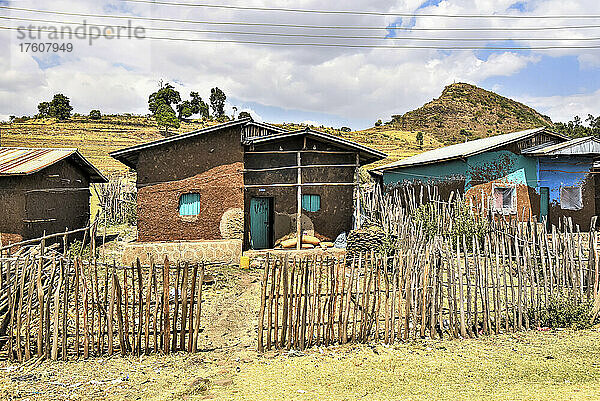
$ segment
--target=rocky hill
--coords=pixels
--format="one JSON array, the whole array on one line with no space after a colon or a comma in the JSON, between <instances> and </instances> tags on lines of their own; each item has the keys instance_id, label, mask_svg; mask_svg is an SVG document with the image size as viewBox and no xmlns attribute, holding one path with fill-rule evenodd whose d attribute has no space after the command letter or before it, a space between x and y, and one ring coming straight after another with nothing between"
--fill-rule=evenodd
<instances>
[{"instance_id":1,"label":"rocky hill","mask_svg":"<svg viewBox=\"0 0 600 401\"><path fill-rule=\"evenodd\" d=\"M542 126L552 126L553 124L549 117L542 115L533 109L521 103L467 83L457 83L446 86L443 90L441 96L427 103L421 107L401 115L394 115L390 124L393 128L405 131L422 132L431 135L443 144L451 144L469 139L473 139Z\"/></svg>"}]
</instances>

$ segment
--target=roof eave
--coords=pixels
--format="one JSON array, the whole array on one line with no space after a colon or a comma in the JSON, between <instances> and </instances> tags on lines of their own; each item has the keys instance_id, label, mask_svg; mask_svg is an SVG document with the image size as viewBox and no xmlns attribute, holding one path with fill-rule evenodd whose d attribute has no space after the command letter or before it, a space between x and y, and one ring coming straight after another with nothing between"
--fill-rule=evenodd
<instances>
[{"instance_id":1,"label":"roof eave","mask_svg":"<svg viewBox=\"0 0 600 401\"><path fill-rule=\"evenodd\" d=\"M514 139L515 140L506 141L496 145L470 152L465 153L457 156L429 161L416 162L403 165L394 165L395 162L375 168L374 170L383 172L396 169L400 169L420 165L426 165L439 163L453 160L462 159L490 151L517 141L525 139L535 135L542 131L546 131L551 134L561 139L568 140L568 138L562 135L549 130L547 127L539 127L539 128L522 137ZM531 154L527 154L528 157Z\"/></svg>"},{"instance_id":2,"label":"roof eave","mask_svg":"<svg viewBox=\"0 0 600 401\"><path fill-rule=\"evenodd\" d=\"M306 129L286 132L280 134L267 136L249 140L244 143L246 145L258 144L275 140L282 139L286 137L300 135L311 135L335 142L337 144L358 150L360 155L361 152L366 155L365 159L370 160L362 165L368 164L376 161L385 159L388 155L379 151L354 142L325 133L314 130Z\"/></svg>"},{"instance_id":3,"label":"roof eave","mask_svg":"<svg viewBox=\"0 0 600 401\"><path fill-rule=\"evenodd\" d=\"M230 128L239 125L245 124L251 121L251 118L243 118L245 119L236 120L193 131L154 141L114 151L109 153L110 156L135 169L135 167L124 162L123 157L146 149L167 144L191 137L202 134L219 130L225 128Z\"/></svg>"}]
</instances>

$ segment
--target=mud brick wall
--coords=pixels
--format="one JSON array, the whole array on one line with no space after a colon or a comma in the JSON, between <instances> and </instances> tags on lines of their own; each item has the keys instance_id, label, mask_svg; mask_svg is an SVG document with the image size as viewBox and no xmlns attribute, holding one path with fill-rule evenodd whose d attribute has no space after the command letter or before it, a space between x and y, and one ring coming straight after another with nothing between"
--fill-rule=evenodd
<instances>
[{"instance_id":1,"label":"mud brick wall","mask_svg":"<svg viewBox=\"0 0 600 401\"><path fill-rule=\"evenodd\" d=\"M228 165L219 166L202 173L186 179L140 188L138 192L138 241L196 240L201 239L211 240L222 238L220 226L222 216L229 209L243 207L243 184L241 174L243 163L236 163ZM196 216L179 216L179 198L185 193L200 193L200 214Z\"/></svg>"},{"instance_id":2,"label":"mud brick wall","mask_svg":"<svg viewBox=\"0 0 600 401\"><path fill-rule=\"evenodd\" d=\"M303 194L319 195L321 199L321 209L315 212L302 211L302 230L333 240L342 232L347 232L352 229L354 205L353 195L354 185L337 186L305 186L301 189ZM272 244L282 237L296 231L297 195L296 186L287 187L249 187L245 193L245 228L244 249L250 249L250 202L253 197L273 197L273 231L271 240ZM307 138L305 144L303 136L254 146L253 150L268 153L245 153L245 169L273 168L297 165L297 155L293 151L305 150L340 151L348 151L331 144ZM354 182L355 167L313 167L301 169L302 183L325 183ZM244 175L245 185L290 184L297 184L297 169L283 169L263 172L251 172ZM347 154L317 153L304 152L301 156L301 165L350 165L356 163L356 154L351 152ZM292 151L291 153L277 153L280 151Z\"/></svg>"},{"instance_id":3,"label":"mud brick wall","mask_svg":"<svg viewBox=\"0 0 600 401\"><path fill-rule=\"evenodd\" d=\"M25 239L40 237L45 233L50 234L63 231L67 228L74 229L84 227L88 222L90 215L89 199L90 194L88 177L81 169L70 161L66 159L48 167L34 174L23 176L9 176L0 178L0 232L16 234Z\"/></svg>"},{"instance_id":4,"label":"mud brick wall","mask_svg":"<svg viewBox=\"0 0 600 401\"><path fill-rule=\"evenodd\" d=\"M224 213L232 209L244 209L243 184L243 149L240 143L240 129L238 127L205 134L147 149L140 154L137 166L138 182L138 240L143 242L187 240L212 240L225 239L220 229ZM179 216L179 199L185 193L200 193L200 214L196 216Z\"/></svg>"}]
</instances>

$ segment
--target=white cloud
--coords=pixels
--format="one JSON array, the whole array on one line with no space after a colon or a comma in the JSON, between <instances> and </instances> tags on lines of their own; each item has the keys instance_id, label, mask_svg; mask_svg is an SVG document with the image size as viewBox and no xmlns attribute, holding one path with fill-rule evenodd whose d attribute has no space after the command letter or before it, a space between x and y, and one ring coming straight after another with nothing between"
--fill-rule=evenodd
<instances>
[{"instance_id":1,"label":"white cloud","mask_svg":"<svg viewBox=\"0 0 600 401\"><path fill-rule=\"evenodd\" d=\"M550 116L556 122L560 121L564 122L572 120L574 116L578 115L584 119L589 114L596 116L599 111L598 106L600 103L600 89L592 93L563 96L537 97L524 98L523 101L542 113Z\"/></svg>"},{"instance_id":2,"label":"white cloud","mask_svg":"<svg viewBox=\"0 0 600 401\"><path fill-rule=\"evenodd\" d=\"M358 119L374 120L410 110L439 95L443 86L456 81L466 81L476 84L494 76L510 76L539 61L541 52L519 53L512 51L497 51L485 58L470 50L442 52L436 50L319 48L252 45L155 40L97 40L91 47L84 41L74 41L74 51L54 59L43 56L41 64L50 63L46 68L40 67L31 54L19 52L15 32L0 32L0 47L9 57L0 59L0 114L34 114L38 102L59 91L67 94L78 112L86 113L92 108L99 108L104 112L147 112L147 95L154 90L159 79L175 82L183 97L196 90L207 100L211 87L218 86L231 98L288 109L337 115L349 120ZM295 24L385 26L397 17L353 16L252 12L126 3L98 2L93 3L61 0L46 9L90 13L99 13L118 8L114 13L122 14L130 10L132 14L171 19L291 23ZM168 22L132 21L147 28L146 35L159 37L280 41L280 37L244 35L222 35L188 32L150 31L154 27L175 27L189 29L222 29L255 32L289 32L314 34L316 30L255 27L179 24ZM296 8L362 10L413 12L424 0L330 1L303 0L293 3ZM508 28L546 25L551 26L573 24L568 20L546 20L448 19L427 17L417 19L416 27L466 27L483 26ZM506 10L514 0L446 0L435 6L427 7L423 12L459 14L519 13L515 10ZM536 14L600 14L600 3L595 0L568 2L561 0L548 0L532 3ZM361 42L400 45L432 44L413 39L426 36L461 38L469 33L415 31L398 33L409 40ZM543 52L552 56L575 55L586 69L600 66L598 51L568 49ZM478 36L497 37L503 35L513 38L528 35L555 37L581 35L581 32L562 31L548 33L509 32L471 33ZM536 100L551 113L567 113L559 97ZM238 4L278 7L290 6L288 0L251 0ZM344 30L327 30L330 35L374 35L369 31ZM290 43L325 42L327 39L283 38ZM22 0L18 6L36 8L34 1ZM77 20L73 17L53 16L58 20ZM87 18L88 23L101 23L99 19ZM15 10L12 15L24 16Z\"/></svg>"}]
</instances>

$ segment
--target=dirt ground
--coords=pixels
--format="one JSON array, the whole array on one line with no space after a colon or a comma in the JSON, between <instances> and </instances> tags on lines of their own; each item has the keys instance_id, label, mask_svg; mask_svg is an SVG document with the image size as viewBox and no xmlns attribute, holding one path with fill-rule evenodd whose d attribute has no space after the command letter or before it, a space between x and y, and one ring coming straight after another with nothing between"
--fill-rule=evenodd
<instances>
[{"instance_id":1,"label":"dirt ground","mask_svg":"<svg viewBox=\"0 0 600 401\"><path fill-rule=\"evenodd\" d=\"M225 267L212 270L216 282L206 289L203 306L203 329L199 352L195 354L179 353L172 355L98 358L68 362L32 361L24 365L0 361L0 399L15 400L75 399L80 400L192 400L207 399L230 400L351 400L474 399L600 399L600 330L540 332L536 331L467 340L422 341L391 346L378 345L350 345L316 348L303 352L271 352L261 355L256 352L256 333L260 283L260 271Z\"/></svg>"}]
</instances>

